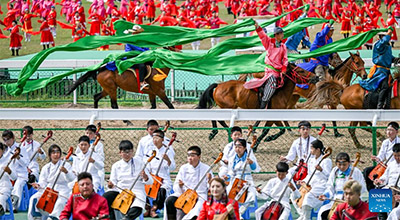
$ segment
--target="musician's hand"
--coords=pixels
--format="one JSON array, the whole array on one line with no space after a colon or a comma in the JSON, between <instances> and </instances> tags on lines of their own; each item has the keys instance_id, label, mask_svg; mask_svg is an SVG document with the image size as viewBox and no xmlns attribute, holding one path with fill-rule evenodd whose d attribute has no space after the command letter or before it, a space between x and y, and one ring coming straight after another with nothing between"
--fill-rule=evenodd
<instances>
[{"instance_id":1,"label":"musician's hand","mask_svg":"<svg viewBox=\"0 0 400 220\"><path fill-rule=\"evenodd\" d=\"M60 170L66 174L68 173L68 171L65 167L61 167Z\"/></svg>"},{"instance_id":2,"label":"musician's hand","mask_svg":"<svg viewBox=\"0 0 400 220\"><path fill-rule=\"evenodd\" d=\"M253 164L254 162L249 158L247 158L247 160L249 164Z\"/></svg>"},{"instance_id":3,"label":"musician's hand","mask_svg":"<svg viewBox=\"0 0 400 220\"><path fill-rule=\"evenodd\" d=\"M91 156L89 159L89 163L94 163L95 161Z\"/></svg>"},{"instance_id":4,"label":"musician's hand","mask_svg":"<svg viewBox=\"0 0 400 220\"><path fill-rule=\"evenodd\" d=\"M149 177L147 175L144 171L144 169L140 174L142 177L144 181L148 181Z\"/></svg>"},{"instance_id":5,"label":"musician's hand","mask_svg":"<svg viewBox=\"0 0 400 220\"><path fill-rule=\"evenodd\" d=\"M348 180L353 180L353 177L351 175Z\"/></svg>"},{"instance_id":6,"label":"musician's hand","mask_svg":"<svg viewBox=\"0 0 400 220\"><path fill-rule=\"evenodd\" d=\"M280 158L280 161L284 162L288 160L283 156L280 156L279 160Z\"/></svg>"},{"instance_id":7,"label":"musician's hand","mask_svg":"<svg viewBox=\"0 0 400 220\"><path fill-rule=\"evenodd\" d=\"M296 187L290 182L289 181L288 185L292 190L293 191L297 190L296 189Z\"/></svg>"},{"instance_id":8,"label":"musician's hand","mask_svg":"<svg viewBox=\"0 0 400 220\"><path fill-rule=\"evenodd\" d=\"M223 163L227 165L229 161L227 160L223 160Z\"/></svg>"},{"instance_id":9,"label":"musician's hand","mask_svg":"<svg viewBox=\"0 0 400 220\"><path fill-rule=\"evenodd\" d=\"M182 188L183 188L184 184L185 183L181 180L179 180L179 187Z\"/></svg>"},{"instance_id":10,"label":"musician's hand","mask_svg":"<svg viewBox=\"0 0 400 220\"><path fill-rule=\"evenodd\" d=\"M372 161L379 163L380 159L376 156L372 155L371 158Z\"/></svg>"},{"instance_id":11,"label":"musician's hand","mask_svg":"<svg viewBox=\"0 0 400 220\"><path fill-rule=\"evenodd\" d=\"M257 21L254 20L254 24L256 29L259 27L260 27Z\"/></svg>"},{"instance_id":12,"label":"musician's hand","mask_svg":"<svg viewBox=\"0 0 400 220\"><path fill-rule=\"evenodd\" d=\"M7 165L5 168L4 166L4 171L8 173L9 175L13 172L11 170Z\"/></svg>"},{"instance_id":13,"label":"musician's hand","mask_svg":"<svg viewBox=\"0 0 400 220\"><path fill-rule=\"evenodd\" d=\"M110 181L108 181L107 184L108 188L110 188L110 189L114 187L114 184Z\"/></svg>"},{"instance_id":14,"label":"musician's hand","mask_svg":"<svg viewBox=\"0 0 400 220\"><path fill-rule=\"evenodd\" d=\"M374 181L374 185L378 186L383 184L384 181L380 179L375 179Z\"/></svg>"},{"instance_id":15,"label":"musician's hand","mask_svg":"<svg viewBox=\"0 0 400 220\"><path fill-rule=\"evenodd\" d=\"M325 195L321 195L317 198L321 201L325 201L327 198Z\"/></svg>"},{"instance_id":16,"label":"musician's hand","mask_svg":"<svg viewBox=\"0 0 400 220\"><path fill-rule=\"evenodd\" d=\"M208 182L211 181L212 177L211 173L207 173L207 176Z\"/></svg>"},{"instance_id":17,"label":"musician's hand","mask_svg":"<svg viewBox=\"0 0 400 220\"><path fill-rule=\"evenodd\" d=\"M34 187L37 191L40 187L40 185L39 184L34 182L35 183L31 183L32 187Z\"/></svg>"},{"instance_id":18,"label":"musician's hand","mask_svg":"<svg viewBox=\"0 0 400 220\"><path fill-rule=\"evenodd\" d=\"M43 154L44 153L40 147L38 150L39 155L40 154Z\"/></svg>"},{"instance_id":19,"label":"musician's hand","mask_svg":"<svg viewBox=\"0 0 400 220\"><path fill-rule=\"evenodd\" d=\"M226 179L227 181L228 177L227 175L223 175L222 177L225 181Z\"/></svg>"},{"instance_id":20,"label":"musician's hand","mask_svg":"<svg viewBox=\"0 0 400 220\"><path fill-rule=\"evenodd\" d=\"M300 180L298 180L296 184L299 185L301 185L305 183L304 181Z\"/></svg>"},{"instance_id":21,"label":"musician's hand","mask_svg":"<svg viewBox=\"0 0 400 220\"><path fill-rule=\"evenodd\" d=\"M163 154L165 155L163 157L166 162L167 160L168 166L171 164L171 161L167 154Z\"/></svg>"},{"instance_id":22,"label":"musician's hand","mask_svg":"<svg viewBox=\"0 0 400 220\"><path fill-rule=\"evenodd\" d=\"M232 204L230 204L226 206L227 211L228 213L232 213L234 210L234 208Z\"/></svg>"},{"instance_id":23,"label":"musician's hand","mask_svg":"<svg viewBox=\"0 0 400 220\"><path fill-rule=\"evenodd\" d=\"M318 165L314 168L317 170L321 172L322 172L323 169L322 168L320 165Z\"/></svg>"},{"instance_id":24,"label":"musician's hand","mask_svg":"<svg viewBox=\"0 0 400 220\"><path fill-rule=\"evenodd\" d=\"M396 202L400 202L400 194L394 194L394 199Z\"/></svg>"},{"instance_id":25,"label":"musician's hand","mask_svg":"<svg viewBox=\"0 0 400 220\"><path fill-rule=\"evenodd\" d=\"M261 193L262 189L260 187L256 187L256 191L259 193Z\"/></svg>"}]
</instances>

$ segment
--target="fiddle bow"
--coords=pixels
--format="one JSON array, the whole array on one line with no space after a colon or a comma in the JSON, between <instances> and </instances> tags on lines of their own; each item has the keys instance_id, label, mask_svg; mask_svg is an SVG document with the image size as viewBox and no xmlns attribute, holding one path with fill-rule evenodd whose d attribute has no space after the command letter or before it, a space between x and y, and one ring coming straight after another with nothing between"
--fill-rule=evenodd
<instances>
[{"instance_id":1,"label":"fiddle bow","mask_svg":"<svg viewBox=\"0 0 400 220\"><path fill-rule=\"evenodd\" d=\"M52 137L53 133L54 132L50 130L50 131L47 132L47 136L45 137L43 141L40 145L37 151L35 151L35 152L30 159L29 163L28 164L33 161L36 156L39 152L39 151L44 144Z\"/></svg>"}]
</instances>

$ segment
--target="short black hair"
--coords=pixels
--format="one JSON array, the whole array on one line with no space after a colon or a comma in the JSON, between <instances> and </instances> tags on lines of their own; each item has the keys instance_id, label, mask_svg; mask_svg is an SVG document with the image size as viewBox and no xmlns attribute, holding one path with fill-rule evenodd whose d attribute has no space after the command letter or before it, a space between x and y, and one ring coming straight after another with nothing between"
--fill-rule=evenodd
<instances>
[{"instance_id":1,"label":"short black hair","mask_svg":"<svg viewBox=\"0 0 400 220\"><path fill-rule=\"evenodd\" d=\"M119 145L119 150L122 151L127 150L131 150L133 149L133 145L131 141L127 140L122 140Z\"/></svg>"},{"instance_id":2,"label":"short black hair","mask_svg":"<svg viewBox=\"0 0 400 220\"><path fill-rule=\"evenodd\" d=\"M87 126L85 130L86 131L91 131L95 133L97 130L96 126L92 124L91 124Z\"/></svg>"},{"instance_id":3,"label":"short black hair","mask_svg":"<svg viewBox=\"0 0 400 220\"><path fill-rule=\"evenodd\" d=\"M84 135L80 137L78 141L78 143L82 142L82 141L86 142L90 144L90 138L88 136Z\"/></svg>"},{"instance_id":4,"label":"short black hair","mask_svg":"<svg viewBox=\"0 0 400 220\"><path fill-rule=\"evenodd\" d=\"M317 139L311 142L312 147L316 149L320 149L322 154L324 153L325 148L322 141L321 141Z\"/></svg>"},{"instance_id":5,"label":"short black hair","mask_svg":"<svg viewBox=\"0 0 400 220\"><path fill-rule=\"evenodd\" d=\"M159 129L157 129L157 130L153 132L153 136L155 136L156 133L156 136L161 136L161 138L164 138L165 135L163 131Z\"/></svg>"},{"instance_id":6,"label":"short black hair","mask_svg":"<svg viewBox=\"0 0 400 220\"><path fill-rule=\"evenodd\" d=\"M28 125L29 126L25 126L24 125L23 130L27 132L27 135L29 135L33 134L33 128L32 127Z\"/></svg>"},{"instance_id":7,"label":"short black hair","mask_svg":"<svg viewBox=\"0 0 400 220\"><path fill-rule=\"evenodd\" d=\"M197 152L198 156L202 155L201 154L201 150L199 146L193 146L189 147L187 151L190 152L188 151L193 151Z\"/></svg>"},{"instance_id":8,"label":"short black hair","mask_svg":"<svg viewBox=\"0 0 400 220\"><path fill-rule=\"evenodd\" d=\"M338 162L340 160L345 160L346 162L350 162L350 156L345 152L340 152L336 157L336 162Z\"/></svg>"},{"instance_id":9,"label":"short black hair","mask_svg":"<svg viewBox=\"0 0 400 220\"><path fill-rule=\"evenodd\" d=\"M400 152L400 143L397 143L393 145L392 151L396 153Z\"/></svg>"},{"instance_id":10,"label":"short black hair","mask_svg":"<svg viewBox=\"0 0 400 220\"><path fill-rule=\"evenodd\" d=\"M391 127L395 129L396 130L400 129L399 128L399 124L397 122L393 121L391 122L389 122L387 126L387 127Z\"/></svg>"},{"instance_id":11,"label":"short black hair","mask_svg":"<svg viewBox=\"0 0 400 220\"><path fill-rule=\"evenodd\" d=\"M234 142L239 142L246 150L247 148L247 144L245 139L238 139Z\"/></svg>"},{"instance_id":12,"label":"short black hair","mask_svg":"<svg viewBox=\"0 0 400 220\"><path fill-rule=\"evenodd\" d=\"M0 149L4 151L6 147L5 144L4 144L0 142Z\"/></svg>"},{"instance_id":13,"label":"short black hair","mask_svg":"<svg viewBox=\"0 0 400 220\"><path fill-rule=\"evenodd\" d=\"M230 131L231 131L231 133L238 131L238 132L242 133L242 129L238 126L233 126Z\"/></svg>"},{"instance_id":14,"label":"short black hair","mask_svg":"<svg viewBox=\"0 0 400 220\"><path fill-rule=\"evenodd\" d=\"M278 162L278 164L276 166L277 172L288 172L289 168L289 165L287 163L283 162Z\"/></svg>"},{"instance_id":15,"label":"short black hair","mask_svg":"<svg viewBox=\"0 0 400 220\"><path fill-rule=\"evenodd\" d=\"M2 134L2 137L5 138L10 138L15 139L15 137L12 131L10 130L4 130Z\"/></svg>"},{"instance_id":16,"label":"short black hair","mask_svg":"<svg viewBox=\"0 0 400 220\"><path fill-rule=\"evenodd\" d=\"M83 179L89 178L91 181L92 182L93 182L92 175L88 172L82 172L80 173L79 173L77 178L78 182Z\"/></svg>"},{"instance_id":17,"label":"short black hair","mask_svg":"<svg viewBox=\"0 0 400 220\"><path fill-rule=\"evenodd\" d=\"M311 128L311 123L307 121L300 121L298 125L299 128L303 126L306 127Z\"/></svg>"},{"instance_id":18,"label":"short black hair","mask_svg":"<svg viewBox=\"0 0 400 220\"><path fill-rule=\"evenodd\" d=\"M149 120L147 123L147 128L151 127L152 126L158 126L159 128L159 125L157 121L155 120Z\"/></svg>"},{"instance_id":19,"label":"short black hair","mask_svg":"<svg viewBox=\"0 0 400 220\"><path fill-rule=\"evenodd\" d=\"M62 152L62 151L60 147L56 144L52 144L49 148L48 150L49 160L50 162L51 160L51 156L50 158L51 152L55 149L56 149L60 151L60 155Z\"/></svg>"}]
</instances>

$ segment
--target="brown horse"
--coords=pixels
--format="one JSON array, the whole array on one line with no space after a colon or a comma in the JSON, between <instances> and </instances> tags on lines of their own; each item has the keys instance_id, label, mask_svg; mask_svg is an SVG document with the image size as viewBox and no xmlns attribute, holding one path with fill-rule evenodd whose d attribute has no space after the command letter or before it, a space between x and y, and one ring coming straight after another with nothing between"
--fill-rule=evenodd
<instances>
[{"instance_id":1,"label":"brown horse","mask_svg":"<svg viewBox=\"0 0 400 220\"><path fill-rule=\"evenodd\" d=\"M211 108L214 103L221 108L225 108L234 109L238 108L249 109L259 109L259 94L254 90L249 90L244 88L243 86L245 82L237 80L231 80L219 84L215 83L209 86L201 96L199 102L198 108L202 109ZM296 83L306 83L310 82L311 76L314 80L316 75L312 73L295 66L294 64L289 64L284 79L284 85L276 91L272 97L268 106L271 109L286 109L290 98L293 92ZM279 127L283 127L282 121L267 121L264 127L269 127L274 124ZM280 132L274 135L267 137L265 141L273 140L285 133L285 129L280 129ZM257 140L256 147L261 142L268 133L270 129L264 129L262 133ZM210 134L210 141L218 132L218 130L213 130ZM228 127L225 122L219 121L224 127ZM213 127L216 128L216 122L213 120ZM255 126L258 126L259 122L257 122Z\"/></svg>"}]
</instances>

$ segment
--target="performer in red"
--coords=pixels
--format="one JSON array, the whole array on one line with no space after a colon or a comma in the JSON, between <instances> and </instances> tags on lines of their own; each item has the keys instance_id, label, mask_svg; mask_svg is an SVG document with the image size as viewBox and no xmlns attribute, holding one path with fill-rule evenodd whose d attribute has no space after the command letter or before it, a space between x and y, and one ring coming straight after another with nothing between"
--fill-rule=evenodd
<instances>
[{"instance_id":1,"label":"performer in red","mask_svg":"<svg viewBox=\"0 0 400 220\"><path fill-rule=\"evenodd\" d=\"M216 29L220 27L221 24L228 24L228 23L219 18L215 11L212 12L212 17L208 20L210 28L212 29ZM218 45L220 37L214 37L216 38L211 38L211 47L214 47L217 43Z\"/></svg>"},{"instance_id":2,"label":"performer in red","mask_svg":"<svg viewBox=\"0 0 400 220\"><path fill-rule=\"evenodd\" d=\"M57 14L55 8L55 6L52 6L47 18L48 18L48 23L50 30L51 34L52 32L53 38L56 38L56 32L57 18L56 20Z\"/></svg>"},{"instance_id":3,"label":"performer in red","mask_svg":"<svg viewBox=\"0 0 400 220\"><path fill-rule=\"evenodd\" d=\"M361 22L361 18L357 17L355 20L355 24L353 32L352 31L352 36L362 33L364 28L362 23ZM357 48L355 49L357 50L361 50L362 48L362 46L361 46Z\"/></svg>"},{"instance_id":4,"label":"performer in red","mask_svg":"<svg viewBox=\"0 0 400 220\"><path fill-rule=\"evenodd\" d=\"M342 14L341 20L342 24L341 29L341 34L343 34L344 38L348 38L351 31L351 12L347 10L345 10Z\"/></svg>"},{"instance_id":5,"label":"performer in red","mask_svg":"<svg viewBox=\"0 0 400 220\"><path fill-rule=\"evenodd\" d=\"M104 36L109 36L113 34L113 32L111 26L111 22L109 18L107 18L104 22L103 26L102 24L101 35ZM109 50L109 45L104 45L100 47L97 49L100 51Z\"/></svg>"},{"instance_id":6,"label":"performer in red","mask_svg":"<svg viewBox=\"0 0 400 220\"><path fill-rule=\"evenodd\" d=\"M74 40L72 41L75 42L80 39L86 36L86 34L90 34L83 25L83 24L79 22L74 26L73 35L74 36L72 36Z\"/></svg>"},{"instance_id":7,"label":"performer in red","mask_svg":"<svg viewBox=\"0 0 400 220\"><path fill-rule=\"evenodd\" d=\"M91 24L90 31L90 35L100 35L100 31L102 22L102 17L97 13L97 9L93 7L92 12L88 18L92 20L89 23Z\"/></svg>"},{"instance_id":8,"label":"performer in red","mask_svg":"<svg viewBox=\"0 0 400 220\"><path fill-rule=\"evenodd\" d=\"M25 9L25 11L24 15L22 19L22 30L24 33L25 41L30 42L31 38L31 33L33 30L31 20L33 17L37 17L36 15L29 13L29 9Z\"/></svg>"},{"instance_id":9,"label":"performer in red","mask_svg":"<svg viewBox=\"0 0 400 220\"><path fill-rule=\"evenodd\" d=\"M154 20L155 16L156 7L155 6L154 0L148 0L148 4L146 17L150 23L151 22Z\"/></svg>"},{"instance_id":10,"label":"performer in red","mask_svg":"<svg viewBox=\"0 0 400 220\"><path fill-rule=\"evenodd\" d=\"M167 13L164 11L161 12L163 13L159 16L152 22L149 24L155 24L153 23L159 22L160 26L174 26L178 24L179 22L174 18L165 14Z\"/></svg>"},{"instance_id":11,"label":"performer in red","mask_svg":"<svg viewBox=\"0 0 400 220\"><path fill-rule=\"evenodd\" d=\"M21 42L23 37L20 35L19 30L19 25L17 25L17 21L15 20L13 21L12 22L12 26L10 30L11 30L10 37L9 35L10 41L10 47L9 47L12 52L12 56L19 56L19 50L20 50L22 46Z\"/></svg>"},{"instance_id":12,"label":"performer in red","mask_svg":"<svg viewBox=\"0 0 400 220\"><path fill-rule=\"evenodd\" d=\"M364 32L367 32L368 31L376 28L371 19L367 14L364 24ZM368 50L372 50L373 42L373 38L372 38L369 40L364 44Z\"/></svg>"},{"instance_id":13,"label":"performer in red","mask_svg":"<svg viewBox=\"0 0 400 220\"><path fill-rule=\"evenodd\" d=\"M42 24L41 25L40 29L39 29L41 33L41 40L40 44L43 45L43 50L45 50L47 46L48 49L51 43L52 46L56 45L54 43L54 41L53 36L50 30L50 28L48 22L44 16L43 18L42 16L41 21L37 21Z\"/></svg>"},{"instance_id":14,"label":"performer in red","mask_svg":"<svg viewBox=\"0 0 400 220\"><path fill-rule=\"evenodd\" d=\"M66 205L60 215L60 220L68 220L72 215L74 219L92 219L95 217L101 217L105 216L109 214L108 204L106 199L98 194L93 190L92 176L89 172L83 172L78 175L79 194L75 194L70 197ZM103 219L108 219L107 217Z\"/></svg>"}]
</instances>

